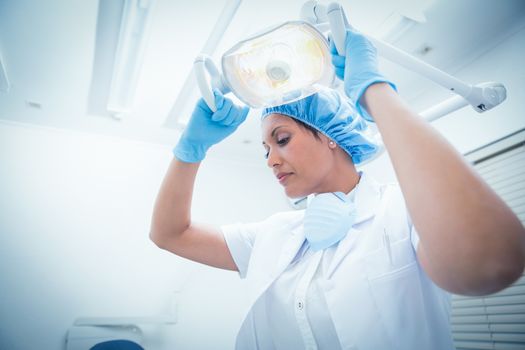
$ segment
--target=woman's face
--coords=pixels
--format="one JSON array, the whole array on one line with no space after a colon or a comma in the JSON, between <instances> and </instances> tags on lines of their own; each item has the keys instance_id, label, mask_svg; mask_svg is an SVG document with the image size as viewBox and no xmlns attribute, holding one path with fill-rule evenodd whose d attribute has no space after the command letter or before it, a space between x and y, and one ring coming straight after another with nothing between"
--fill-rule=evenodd
<instances>
[{"instance_id":1,"label":"woman's face","mask_svg":"<svg viewBox=\"0 0 525 350\"><path fill-rule=\"evenodd\" d=\"M330 182L330 173L334 159L331 150L334 146L329 144L329 139L324 135L319 133L319 139L314 136L311 131L301 126L289 117L278 114L271 114L262 121L262 133L263 145L266 151L267 164L271 168L279 183L283 186L288 197L297 198L311 194L324 192L323 188Z\"/></svg>"}]
</instances>

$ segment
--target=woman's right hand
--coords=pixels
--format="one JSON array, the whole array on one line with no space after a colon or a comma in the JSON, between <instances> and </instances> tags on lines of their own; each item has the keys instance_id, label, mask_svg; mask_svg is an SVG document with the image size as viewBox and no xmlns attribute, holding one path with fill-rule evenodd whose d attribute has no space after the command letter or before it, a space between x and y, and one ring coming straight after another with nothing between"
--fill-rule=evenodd
<instances>
[{"instance_id":1,"label":"woman's right hand","mask_svg":"<svg viewBox=\"0 0 525 350\"><path fill-rule=\"evenodd\" d=\"M184 162L193 163L202 161L205 157L207 150L213 145L218 143L234 132L237 128L246 118L249 111L249 107L243 107L235 105L231 100L223 96L219 90L214 90L215 102L217 108L216 112L212 112L206 103L202 98L198 101L193 112L189 123L181 136L177 145L173 150L173 153L176 158Z\"/></svg>"}]
</instances>

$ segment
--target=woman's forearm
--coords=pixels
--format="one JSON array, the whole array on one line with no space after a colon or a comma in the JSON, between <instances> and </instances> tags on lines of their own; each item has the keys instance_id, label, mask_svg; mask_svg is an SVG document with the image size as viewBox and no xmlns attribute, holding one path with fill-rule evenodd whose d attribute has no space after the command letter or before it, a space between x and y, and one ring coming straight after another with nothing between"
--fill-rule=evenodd
<instances>
[{"instance_id":1,"label":"woman's forearm","mask_svg":"<svg viewBox=\"0 0 525 350\"><path fill-rule=\"evenodd\" d=\"M525 245L525 232L520 222L507 205L497 196L453 147L436 131L407 107L388 84L380 83L368 88L363 98L363 103L376 122L390 156L413 222L421 239L419 255L426 270L436 282L450 291L467 294L483 294L499 290L516 279L523 272Z\"/></svg>"},{"instance_id":2,"label":"woman's forearm","mask_svg":"<svg viewBox=\"0 0 525 350\"><path fill-rule=\"evenodd\" d=\"M183 233L189 226L191 222L191 204L195 179L200 163L184 163L173 157L163 181L156 200L151 224L150 237L155 243L160 244L170 236Z\"/></svg>"}]
</instances>

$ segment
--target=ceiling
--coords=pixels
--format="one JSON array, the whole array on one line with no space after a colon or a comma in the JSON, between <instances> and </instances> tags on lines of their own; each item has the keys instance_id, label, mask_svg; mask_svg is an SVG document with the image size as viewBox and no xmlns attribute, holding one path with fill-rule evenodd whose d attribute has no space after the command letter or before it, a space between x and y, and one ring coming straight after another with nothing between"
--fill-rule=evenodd
<instances>
[{"instance_id":1,"label":"ceiling","mask_svg":"<svg viewBox=\"0 0 525 350\"><path fill-rule=\"evenodd\" d=\"M153 1L151 20L131 111L118 120L105 112L91 108L93 93L103 93L94 84L96 56L101 49L100 38L106 34L97 31L100 3L120 0L56 0L52 1L22 0L0 0L0 58L10 84L8 91L0 91L0 119L12 122L75 130L173 146L180 135L180 128L175 127L175 120L189 115L199 95L194 79L192 68L194 58L202 50L224 7L230 5L234 0ZM384 38L400 48L452 74L471 59L472 52L481 50L497 39L498 33L525 16L525 1L517 0L450 0L418 1L346 0L341 2L351 23L365 33ZM298 18L303 1L291 0L243 0L213 54L214 59L217 64L222 53L241 39L271 25ZM263 152L260 142L258 111L254 110L240 129L213 152L215 156L246 160L259 159ZM382 71L397 84L401 95L410 102L428 90L432 84L418 76L389 62L381 61ZM400 27L400 13L418 21L408 21L412 26Z\"/></svg>"}]
</instances>

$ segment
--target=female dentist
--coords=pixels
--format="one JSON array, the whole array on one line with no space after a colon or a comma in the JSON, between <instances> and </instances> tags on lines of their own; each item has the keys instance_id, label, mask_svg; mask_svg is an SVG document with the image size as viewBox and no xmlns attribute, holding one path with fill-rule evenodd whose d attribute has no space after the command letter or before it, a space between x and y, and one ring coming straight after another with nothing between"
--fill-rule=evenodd
<instances>
[{"instance_id":1,"label":"female dentist","mask_svg":"<svg viewBox=\"0 0 525 350\"><path fill-rule=\"evenodd\" d=\"M245 120L248 110L237 106L216 91L217 112L212 113L202 99L198 102L191 119L174 151L175 156L162 183L154 209L150 237L159 247L185 258L216 267L235 271L248 280L251 306L238 334L236 349L454 349L449 324L450 294L481 295L496 292L508 286L522 274L525 261L525 229L515 215L462 158L444 138L406 106L396 93L395 86L378 72L376 50L364 36L348 29L346 36L346 57L338 56L332 46L333 62L350 102L332 90L321 91L300 101L264 110L262 122L263 145L267 152L267 163L290 198L316 194L305 211L278 213L262 222L210 228L192 222L190 209L195 176L208 148L229 136ZM367 126L363 119L376 122L392 161L399 184L379 184L353 166L374 155L378 147L367 135Z\"/></svg>"}]
</instances>

